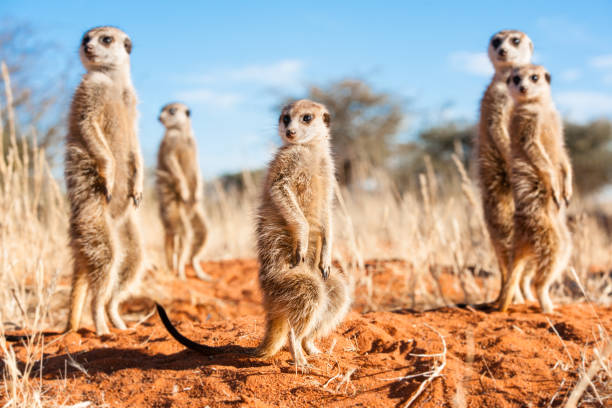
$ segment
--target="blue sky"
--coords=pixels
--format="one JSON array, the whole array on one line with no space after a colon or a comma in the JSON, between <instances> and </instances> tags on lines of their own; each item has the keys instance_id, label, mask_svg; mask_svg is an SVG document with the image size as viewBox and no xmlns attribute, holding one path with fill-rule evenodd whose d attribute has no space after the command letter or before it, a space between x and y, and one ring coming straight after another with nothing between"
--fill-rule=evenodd
<instances>
[{"instance_id":1,"label":"blue sky","mask_svg":"<svg viewBox=\"0 0 612 408\"><path fill-rule=\"evenodd\" d=\"M0 0L0 20L26 23L52 41L74 61L76 72L82 72L77 51L81 36L90 26L115 25L126 31L133 40L132 77L140 99L140 138L147 164L152 166L164 130L156 119L161 105L179 99L191 106L204 176L209 177L225 172L263 166L277 142L275 106L286 96L302 97L309 84L324 85L348 77L364 79L378 91L392 92L409 113L403 132L406 138L420 128L446 120L476 121L479 100L492 72L485 53L489 37L499 29L514 28L526 31L535 43L535 62L545 65L553 74L553 94L561 113L574 120L584 121L597 117L612 117L612 2L602 1L422 2L374 2L370 1L332 2L219 2L197 1L154 2L150 1L52 1ZM80 79L75 74L74 87Z\"/></svg>"}]
</instances>

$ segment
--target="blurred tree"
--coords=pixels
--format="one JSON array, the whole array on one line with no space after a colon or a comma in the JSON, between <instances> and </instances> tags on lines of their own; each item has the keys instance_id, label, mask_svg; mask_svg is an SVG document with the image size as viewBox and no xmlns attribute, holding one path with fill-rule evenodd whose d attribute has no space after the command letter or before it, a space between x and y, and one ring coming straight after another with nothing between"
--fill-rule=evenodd
<instances>
[{"instance_id":1,"label":"blurred tree","mask_svg":"<svg viewBox=\"0 0 612 408\"><path fill-rule=\"evenodd\" d=\"M355 182L363 178L366 171L372 166L379 168L388 166L390 157L394 149L394 139L398 131L403 117L401 105L393 100L389 94L375 92L364 82L357 80L342 80L324 89L316 86L311 87L308 98L326 105L332 117L331 128L338 179L340 183L347 185Z\"/></svg>"},{"instance_id":2,"label":"blurred tree","mask_svg":"<svg viewBox=\"0 0 612 408\"><path fill-rule=\"evenodd\" d=\"M11 108L14 112L16 136L19 141L23 137L31 138L36 131L38 146L44 148L52 156L60 150L56 148L61 140L65 127L65 116L71 94L67 86L75 65L68 63L69 59L52 43L37 35L28 26L8 23L0 26L0 62L4 62L8 69L13 99ZM7 146L9 142L9 106L7 106L5 77L0 76L0 117L2 126L0 142L4 145L3 151L7 152Z\"/></svg>"},{"instance_id":3,"label":"blurred tree","mask_svg":"<svg viewBox=\"0 0 612 408\"><path fill-rule=\"evenodd\" d=\"M453 176L457 171L450 156L455 153L461 158L467 168L473 168L476 164L472 157L476 127L450 123L428 129L420 133L416 141L409 144L400 145L398 151L398 165L395 173L400 187L414 184L414 176L427 171L425 157L429 156L436 173L439 177L446 179ZM603 118L586 124L565 123L565 139L570 155L575 175L575 184L578 191L583 194L595 193L608 184L612 182L612 122Z\"/></svg>"},{"instance_id":4,"label":"blurred tree","mask_svg":"<svg viewBox=\"0 0 612 408\"><path fill-rule=\"evenodd\" d=\"M601 119L583 125L572 123L565 123L565 137L575 175L575 184L578 190L584 194L595 193L604 186L612 181L612 124L609 120Z\"/></svg>"}]
</instances>

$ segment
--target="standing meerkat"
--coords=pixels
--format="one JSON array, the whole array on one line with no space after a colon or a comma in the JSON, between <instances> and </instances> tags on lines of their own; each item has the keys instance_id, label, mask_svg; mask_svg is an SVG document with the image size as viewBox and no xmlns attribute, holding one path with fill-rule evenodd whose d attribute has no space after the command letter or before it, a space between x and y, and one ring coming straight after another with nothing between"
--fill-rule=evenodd
<instances>
[{"instance_id":1,"label":"standing meerkat","mask_svg":"<svg viewBox=\"0 0 612 408\"><path fill-rule=\"evenodd\" d=\"M279 134L284 142L269 165L261 203L258 212L256 229L260 267L259 280L266 312L266 332L261 343L252 353L259 357L271 357L281 349L289 336L295 364L304 366L307 362L304 353L314 354L318 353L314 340L327 334L340 323L348 311L351 303L350 286L346 277L332 266L332 210L334 174L333 162L330 151L330 115L323 105L307 100L299 100L283 108L279 121ZM198 345L181 336L171 324L162 308L158 305L158 311L168 331L180 342L188 347L207 354L219 352L219 348Z\"/></svg>"},{"instance_id":2,"label":"standing meerkat","mask_svg":"<svg viewBox=\"0 0 612 408\"><path fill-rule=\"evenodd\" d=\"M549 287L556 276L567 266L571 253L571 239L566 223L566 208L572 195L572 169L564 143L561 119L552 101L550 90L550 74L541 66L528 65L514 69L507 81L515 104L512 112L510 126L512 161L512 174L511 179L515 204L513 251L510 274L500 296L499 310L506 311L519 285L526 263L531 262L534 267L536 293L542 310L548 314L554 310L549 294Z\"/></svg>"},{"instance_id":3,"label":"standing meerkat","mask_svg":"<svg viewBox=\"0 0 612 408\"><path fill-rule=\"evenodd\" d=\"M185 264L188 257L190 259L197 276L204 280L212 280L203 270L200 263L207 236L207 229L202 202L203 184L197 157L197 148L191 124L189 107L181 103L169 103L162 108L159 119L166 129L165 134L159 149L158 158L156 188L160 206L160 213L165 231L165 254L169 269L177 270L180 278L185 279Z\"/></svg>"},{"instance_id":4,"label":"standing meerkat","mask_svg":"<svg viewBox=\"0 0 612 408\"><path fill-rule=\"evenodd\" d=\"M486 90L481 103L477 148L478 168L485 221L498 262L501 276L502 288L507 278L512 246L514 204L510 182L511 156L508 129L510 113L513 103L506 84L506 80L513 67L529 63L533 53L533 43L525 33L513 30L504 30L493 35L489 41L488 52L489 58L495 69L494 77ZM535 300L529 290L525 295L529 300ZM521 301L521 293L517 292L517 299Z\"/></svg>"},{"instance_id":5,"label":"standing meerkat","mask_svg":"<svg viewBox=\"0 0 612 408\"><path fill-rule=\"evenodd\" d=\"M71 298L67 331L78 330L88 289L92 294L91 306L97 335L109 334L105 316L105 307L113 325L120 329L127 328L118 311L119 302L126 296L130 287L139 280L142 271L143 247L134 209L140 205L143 189L143 163L137 133L137 99L130 76L130 57L132 42L124 32L115 27L95 27L84 34L80 48L80 58L87 71L75 92L71 106L65 156L65 175L70 206L70 243L74 260Z\"/></svg>"}]
</instances>

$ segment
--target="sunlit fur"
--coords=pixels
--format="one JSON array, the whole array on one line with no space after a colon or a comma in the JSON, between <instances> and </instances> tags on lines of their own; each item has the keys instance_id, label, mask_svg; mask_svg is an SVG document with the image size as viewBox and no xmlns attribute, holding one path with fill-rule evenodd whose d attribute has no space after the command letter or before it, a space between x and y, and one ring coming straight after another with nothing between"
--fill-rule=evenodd
<instances>
[{"instance_id":1,"label":"sunlit fur","mask_svg":"<svg viewBox=\"0 0 612 408\"><path fill-rule=\"evenodd\" d=\"M572 169L564 143L561 118L554 106L550 93L550 76L542 66L527 65L513 69L508 82L515 105L512 112L510 126L512 161L512 173L511 180L515 205L513 250L510 274L500 297L499 307L503 312L507 309L519 285L530 286L533 277L537 297L543 312L550 313L554 310L549 294L550 284L567 265L571 251L571 239L566 223L566 208L572 196ZM527 274L522 272L529 261L534 266Z\"/></svg>"},{"instance_id":2,"label":"sunlit fur","mask_svg":"<svg viewBox=\"0 0 612 408\"><path fill-rule=\"evenodd\" d=\"M159 119L166 129L158 154L157 175L156 188L160 206L160 213L165 231L165 254L169 270L177 270L180 278L185 279L185 263L190 260L198 277L205 280L211 279L201 268L201 258L207 238L207 227L202 200L203 188L201 175L197 157L197 147L191 124L189 108L181 103L172 103L163 107Z\"/></svg>"},{"instance_id":3,"label":"sunlit fur","mask_svg":"<svg viewBox=\"0 0 612 408\"><path fill-rule=\"evenodd\" d=\"M118 312L119 303L129 292L129 288L139 281L142 272L143 248L135 211L142 199L143 183L143 164L136 130L137 114L137 98L130 79L129 54L131 43L125 33L114 27L98 27L84 34L90 37L88 54L83 51L86 46L81 43L81 58L87 70L73 97L69 120L69 132L66 140L65 175L70 206L70 236L74 265L69 320L66 330L78 330L88 287L92 295L92 311L96 332L100 335L109 333L105 312L105 307L113 324L122 330L126 327ZM114 40L107 47L97 40L102 36L111 36Z\"/></svg>"},{"instance_id":4,"label":"sunlit fur","mask_svg":"<svg viewBox=\"0 0 612 408\"><path fill-rule=\"evenodd\" d=\"M532 55L533 45L525 33L511 30L497 32L491 38L488 46L490 59L495 68L495 73L481 101L477 148L478 170L485 221L498 262L503 287L508 273L512 244L514 205L510 183L510 139L508 133L509 118L513 103L509 93L506 81L513 67L528 63ZM500 45L495 49L492 44L493 39L500 39ZM520 38L520 44L516 47L511 41L516 38ZM534 298L530 291L524 294L529 299ZM498 54L503 49L507 54L502 58ZM521 293L517 292L517 300L522 301Z\"/></svg>"},{"instance_id":5,"label":"sunlit fur","mask_svg":"<svg viewBox=\"0 0 612 408\"><path fill-rule=\"evenodd\" d=\"M317 338L325 335L335 328L342 320L349 308L351 300L349 285L344 274L331 266L332 242L332 209L334 170L330 149L329 132L329 114L324 106L308 100L300 100L284 107L279 119L279 134L284 141L269 166L257 219L257 240L260 265L259 278L263 294L267 320L266 335L255 353L262 357L273 356L284 345L290 332L292 350L296 364L303 365L307 362L303 350L312 355L318 351L313 342ZM304 123L303 118L306 113L312 116L311 123ZM287 114L291 118L290 123L285 125L282 118ZM287 131L295 131L292 137L287 137Z\"/></svg>"}]
</instances>

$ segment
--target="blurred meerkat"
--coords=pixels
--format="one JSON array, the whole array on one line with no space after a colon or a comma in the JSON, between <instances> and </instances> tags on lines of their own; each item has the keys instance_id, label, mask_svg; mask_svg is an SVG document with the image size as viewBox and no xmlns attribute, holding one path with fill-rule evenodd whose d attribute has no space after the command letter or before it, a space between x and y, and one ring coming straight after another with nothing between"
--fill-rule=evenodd
<instances>
[{"instance_id":1,"label":"blurred meerkat","mask_svg":"<svg viewBox=\"0 0 612 408\"><path fill-rule=\"evenodd\" d=\"M550 313L554 310L549 294L550 284L567 265L571 254L571 238L566 223L566 208L572 196L572 171L569 157L564 145L562 122L552 100L550 90L550 75L543 66L527 65L513 69L507 80L514 103L510 124L512 163L512 173L511 180L515 204L512 268L500 298L499 307L501 311L506 311L518 286L527 262L532 262L537 297L544 313ZM530 275L526 283L530 284Z\"/></svg>"},{"instance_id":2,"label":"blurred meerkat","mask_svg":"<svg viewBox=\"0 0 612 408\"><path fill-rule=\"evenodd\" d=\"M332 267L332 209L334 170L330 149L329 137L330 115L323 105L307 100L299 100L283 108L279 121L279 135L285 143L279 149L269 166L261 203L258 212L256 229L260 267L259 280L263 295L266 314L266 332L262 341L252 354L259 357L271 357L281 349L289 336L295 363L302 366L307 363L304 353L313 354L319 353L313 341L327 334L340 323L348 311L351 303L350 286L346 277ZM162 307L157 306L163 321L170 333L185 346L208 354L218 349L193 343L179 334L170 323Z\"/></svg>"},{"instance_id":3,"label":"blurred meerkat","mask_svg":"<svg viewBox=\"0 0 612 408\"><path fill-rule=\"evenodd\" d=\"M493 35L489 41L488 52L489 58L496 70L491 82L487 88L481 102L480 118L478 131L477 154L484 216L493 247L498 261L501 277L502 288L507 277L512 247L514 204L510 182L511 155L508 131L510 113L513 103L507 87L506 80L513 67L529 63L533 53L533 43L525 33L513 30L503 30ZM524 294L532 301L533 297L530 291ZM516 292L517 300L522 301L521 292Z\"/></svg>"},{"instance_id":4,"label":"blurred meerkat","mask_svg":"<svg viewBox=\"0 0 612 408\"><path fill-rule=\"evenodd\" d=\"M169 103L162 108L159 119L166 129L158 154L157 177L156 187L160 205L160 212L165 231L165 253L168 266L171 270L177 270L180 278L185 279L185 263L189 257L198 278L205 280L211 279L201 268L201 258L207 237L207 227L202 203L203 185L197 157L197 148L191 124L189 107L181 103Z\"/></svg>"},{"instance_id":5,"label":"blurred meerkat","mask_svg":"<svg viewBox=\"0 0 612 408\"><path fill-rule=\"evenodd\" d=\"M70 241L74 261L70 308L67 331L78 330L88 289L92 294L91 306L97 335L109 334L105 314L105 307L113 325L120 329L127 328L118 311L119 303L126 295L132 285L138 282L142 272L143 246L134 209L141 204L143 188L143 163L137 133L137 99L130 75L130 56L132 45L130 38L120 29L106 26L91 29L83 35L80 50L80 59L87 71L84 75L72 99L65 155L65 175L70 206Z\"/></svg>"}]
</instances>

